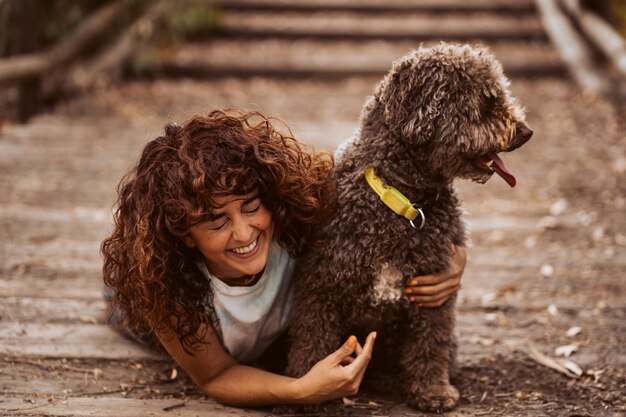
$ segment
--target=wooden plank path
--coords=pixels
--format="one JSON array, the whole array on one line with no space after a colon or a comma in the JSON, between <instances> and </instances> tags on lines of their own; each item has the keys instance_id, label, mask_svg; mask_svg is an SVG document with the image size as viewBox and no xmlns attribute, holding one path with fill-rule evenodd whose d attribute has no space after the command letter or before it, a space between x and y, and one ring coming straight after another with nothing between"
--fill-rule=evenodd
<instances>
[{"instance_id":1,"label":"wooden plank path","mask_svg":"<svg viewBox=\"0 0 626 417\"><path fill-rule=\"evenodd\" d=\"M243 410L220 405L202 395L180 368L164 355L136 345L106 326L101 287L99 244L108 232L116 183L140 152L144 143L159 134L163 125L215 107L256 108L287 121L298 137L317 148L334 148L354 130L362 103L379 78L374 72L312 79L258 77L272 67L261 59L263 53L292 70L318 68L334 71L333 60L357 69L364 57L373 62L372 71L382 71L395 58L414 46L411 41L394 43L378 39L334 43L312 39L295 41L221 38L182 46L170 60L202 63L205 56L214 56L213 65L233 64L231 56L249 57L250 78L227 77L201 81L188 79L136 81L74 99L22 126L6 125L0 132L0 397L0 415L49 416L267 416L270 410ZM458 306L461 405L450 416L618 415L626 411L622 396L626 370L626 313L624 268L626 260L626 186L620 179L626 169L624 108L608 100L583 94L568 80L554 72L547 77L514 77L513 90L528 110L528 119L536 135L528 145L504 158L518 178L519 186L512 190L496 177L485 185L458 182L472 230L472 243ZM560 65L554 50L545 42L499 41L489 43L501 60L513 64L526 61ZM579 350L571 357L587 374L575 380L536 364L526 355L529 341L550 356L557 346L575 343ZM487 13L496 23L509 20L512 13L494 9L487 1L445 2L449 13L430 10L429 18L451 22L463 14ZM422 416L397 403L365 394L358 397L360 407L345 407L348 415ZM233 16L247 13L249 21L278 12L277 3L297 14L303 2L237 1L225 11ZM363 17L348 8L336 10L340 2L328 0L316 2L327 9L316 12ZM496 7L518 7L532 29L534 16L528 2L504 1ZM565 333L572 326L581 326L581 334L570 337ZM431 3L410 2L415 7L436 7ZM381 7L379 2L366 1L370 8ZM388 1L390 8L409 3ZM468 5L482 10L457 10Z\"/></svg>"}]
</instances>

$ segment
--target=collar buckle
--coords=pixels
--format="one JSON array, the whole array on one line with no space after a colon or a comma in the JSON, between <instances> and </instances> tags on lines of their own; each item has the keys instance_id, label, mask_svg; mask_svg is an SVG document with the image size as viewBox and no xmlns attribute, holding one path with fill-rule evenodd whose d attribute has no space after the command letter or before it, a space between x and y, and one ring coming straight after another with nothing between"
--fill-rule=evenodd
<instances>
[{"instance_id":1,"label":"collar buckle","mask_svg":"<svg viewBox=\"0 0 626 417\"><path fill-rule=\"evenodd\" d=\"M410 225L415 229L417 230L421 230L424 227L425 223L425 215L422 209L416 206L418 205L414 204L413 205L413 206L418 212L421 218L421 221L419 227L418 227L414 224L413 220L409 220Z\"/></svg>"}]
</instances>

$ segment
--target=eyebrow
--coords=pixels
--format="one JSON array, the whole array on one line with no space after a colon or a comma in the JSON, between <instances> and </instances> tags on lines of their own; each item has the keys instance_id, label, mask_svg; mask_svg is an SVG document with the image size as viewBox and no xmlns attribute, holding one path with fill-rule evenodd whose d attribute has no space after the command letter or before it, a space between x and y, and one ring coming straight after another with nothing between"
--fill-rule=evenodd
<instances>
[{"instance_id":1,"label":"eyebrow","mask_svg":"<svg viewBox=\"0 0 626 417\"><path fill-rule=\"evenodd\" d=\"M222 213L215 214L209 214L206 221L213 221L218 220L226 215L223 211ZM240 205L244 206L250 203L259 198L259 194L258 193L244 200L242 204Z\"/></svg>"}]
</instances>

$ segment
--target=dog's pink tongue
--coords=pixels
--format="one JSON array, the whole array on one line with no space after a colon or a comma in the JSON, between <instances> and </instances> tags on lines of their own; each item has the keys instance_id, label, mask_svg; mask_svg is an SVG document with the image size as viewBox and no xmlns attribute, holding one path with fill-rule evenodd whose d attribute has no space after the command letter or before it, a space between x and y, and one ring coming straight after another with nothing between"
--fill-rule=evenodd
<instances>
[{"instance_id":1,"label":"dog's pink tongue","mask_svg":"<svg viewBox=\"0 0 626 417\"><path fill-rule=\"evenodd\" d=\"M506 168L503 161L494 153L490 153L489 156L494 162L493 167L496 173L502 177L511 187L515 187L516 183L516 179L514 175Z\"/></svg>"}]
</instances>

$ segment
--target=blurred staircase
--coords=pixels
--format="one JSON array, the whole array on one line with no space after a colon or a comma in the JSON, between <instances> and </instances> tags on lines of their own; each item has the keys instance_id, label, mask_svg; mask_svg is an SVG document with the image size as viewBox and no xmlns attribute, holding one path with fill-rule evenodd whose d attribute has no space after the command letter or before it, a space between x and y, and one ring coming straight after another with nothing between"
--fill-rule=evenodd
<instances>
[{"instance_id":1,"label":"blurred staircase","mask_svg":"<svg viewBox=\"0 0 626 417\"><path fill-rule=\"evenodd\" d=\"M398 0L223 0L215 5L221 10L219 31L211 36L210 40L200 40L179 48L176 52L160 61L159 70L163 75L203 78L225 77L338 78L354 76L381 76L388 71L393 61L421 44L430 45L442 40L486 44L502 62L507 74L520 77L549 76L562 76L565 69L545 33L532 0L439 0Z\"/></svg>"}]
</instances>

